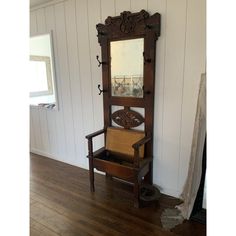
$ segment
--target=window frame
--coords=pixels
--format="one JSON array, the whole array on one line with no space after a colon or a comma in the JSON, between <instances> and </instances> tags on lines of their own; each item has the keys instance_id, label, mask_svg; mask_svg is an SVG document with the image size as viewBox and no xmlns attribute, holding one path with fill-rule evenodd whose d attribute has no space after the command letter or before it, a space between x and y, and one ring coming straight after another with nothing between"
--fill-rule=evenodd
<instances>
[{"instance_id":1,"label":"window frame","mask_svg":"<svg viewBox=\"0 0 236 236\"><path fill-rule=\"evenodd\" d=\"M36 97L48 95L52 95L53 93L52 77L51 68L51 62L50 57L46 56L44 56L30 55L30 61L36 61L45 62L46 71L47 83L48 89L43 91L31 92L30 93L30 97Z\"/></svg>"}]
</instances>

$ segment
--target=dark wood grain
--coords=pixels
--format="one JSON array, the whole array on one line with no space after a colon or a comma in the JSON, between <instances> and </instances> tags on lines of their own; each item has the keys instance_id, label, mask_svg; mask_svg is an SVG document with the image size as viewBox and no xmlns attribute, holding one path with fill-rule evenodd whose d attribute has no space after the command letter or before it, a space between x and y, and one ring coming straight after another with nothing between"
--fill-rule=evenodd
<instances>
[{"instance_id":1,"label":"dark wood grain","mask_svg":"<svg viewBox=\"0 0 236 236\"><path fill-rule=\"evenodd\" d=\"M121 236L132 235L137 236L156 235L161 236L182 235L201 236L205 235L205 226L187 221L177 227L171 232L166 231L161 227L160 216L162 211L167 207L174 207L180 200L166 196L162 196L158 205L138 209L133 207L133 198L132 187L128 185L115 180L111 180L99 174L95 174L96 190L96 194L90 192L89 181L89 171L47 158L32 154L31 159L30 200L31 198L30 217L30 236L36 236L40 235L47 236L55 236L59 235L64 236L82 236L86 235L103 236Z\"/></svg>"},{"instance_id":2,"label":"dark wood grain","mask_svg":"<svg viewBox=\"0 0 236 236\"><path fill-rule=\"evenodd\" d=\"M141 204L139 197L141 182L152 184L153 168L152 160L153 154L153 138L154 116L154 111L155 63L156 41L160 35L160 25L161 17L159 13L151 15L145 10L141 10L140 12L132 13L128 11L121 12L119 16L112 17L108 16L104 24L99 23L96 26L98 34L98 41L101 46L101 54L103 63L99 62L99 66L102 65L102 74L104 125L105 130L112 125L112 120L123 128L128 129L139 126L144 122L144 131L146 136L151 137L144 145L145 153L144 158L148 157L152 159L143 167L140 166L139 155L140 151L137 147L134 151L133 166L131 170L121 164L113 163L112 159L107 158L107 152L104 152L105 156L101 158L93 154L92 141L90 138L88 141L89 163L91 192L95 192L94 175L94 169L105 171L107 176L114 176L132 183L134 194L134 206L138 208ZM112 96L111 87L111 57L110 48L112 41L134 39L141 38L144 40L143 65L143 98L133 97L120 97ZM130 108L132 107L140 107L144 109L145 113L145 118ZM111 114L111 107L115 105L124 106L124 108ZM87 135L86 138L94 136L92 135ZM107 142L105 135L105 143Z\"/></svg>"}]
</instances>

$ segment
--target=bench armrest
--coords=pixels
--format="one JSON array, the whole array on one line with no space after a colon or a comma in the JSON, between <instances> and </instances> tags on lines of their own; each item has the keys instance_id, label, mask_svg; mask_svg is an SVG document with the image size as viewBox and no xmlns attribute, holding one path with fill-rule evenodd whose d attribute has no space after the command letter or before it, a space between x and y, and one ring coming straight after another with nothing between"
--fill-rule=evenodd
<instances>
[{"instance_id":1,"label":"bench armrest","mask_svg":"<svg viewBox=\"0 0 236 236\"><path fill-rule=\"evenodd\" d=\"M151 140L151 137L149 136L147 136L143 138L137 142L132 145L133 148L136 149L137 149L144 144Z\"/></svg>"},{"instance_id":2,"label":"bench armrest","mask_svg":"<svg viewBox=\"0 0 236 236\"><path fill-rule=\"evenodd\" d=\"M105 129L102 129L100 130L90 134L85 137L87 139L92 139L92 138L101 134L105 132Z\"/></svg>"},{"instance_id":3,"label":"bench armrest","mask_svg":"<svg viewBox=\"0 0 236 236\"><path fill-rule=\"evenodd\" d=\"M146 143L152 139L150 136L145 136L145 137L141 139L137 142L132 145L132 146L134 149L134 166L135 168L139 168L139 163L140 162L139 158L140 160L139 155L139 150L140 146L141 146Z\"/></svg>"}]
</instances>

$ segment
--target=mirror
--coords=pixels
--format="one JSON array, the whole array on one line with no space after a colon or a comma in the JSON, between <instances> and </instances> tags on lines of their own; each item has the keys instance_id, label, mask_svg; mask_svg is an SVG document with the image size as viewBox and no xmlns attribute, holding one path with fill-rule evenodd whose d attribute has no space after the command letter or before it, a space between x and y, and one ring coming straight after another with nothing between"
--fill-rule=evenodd
<instances>
[{"instance_id":1,"label":"mirror","mask_svg":"<svg viewBox=\"0 0 236 236\"><path fill-rule=\"evenodd\" d=\"M30 38L30 60L29 67L30 71L29 76L30 74L30 105L41 106L48 108L56 108L57 104L56 103L56 88L54 68L52 37L51 33L42 35L35 36Z\"/></svg>"},{"instance_id":2,"label":"mirror","mask_svg":"<svg viewBox=\"0 0 236 236\"><path fill-rule=\"evenodd\" d=\"M112 96L125 97L130 97L143 98L143 63L144 41L143 37L137 39L131 39L127 40L115 41L110 42L111 67L111 82Z\"/></svg>"}]
</instances>

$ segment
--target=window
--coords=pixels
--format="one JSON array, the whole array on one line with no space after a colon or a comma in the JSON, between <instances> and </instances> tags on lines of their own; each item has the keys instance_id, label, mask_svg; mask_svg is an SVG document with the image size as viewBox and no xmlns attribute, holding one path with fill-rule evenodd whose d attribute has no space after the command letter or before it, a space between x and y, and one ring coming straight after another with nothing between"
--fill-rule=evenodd
<instances>
[{"instance_id":1,"label":"window","mask_svg":"<svg viewBox=\"0 0 236 236\"><path fill-rule=\"evenodd\" d=\"M40 96L49 95L53 94L52 80L51 71L51 66L50 57L42 56L30 56L30 79L31 77L30 84L30 97Z\"/></svg>"},{"instance_id":2,"label":"window","mask_svg":"<svg viewBox=\"0 0 236 236\"><path fill-rule=\"evenodd\" d=\"M48 108L56 108L56 88L53 58L52 44L52 39L51 34L42 35L36 36L30 38L30 67L29 65L30 73L30 105L42 106Z\"/></svg>"}]
</instances>

